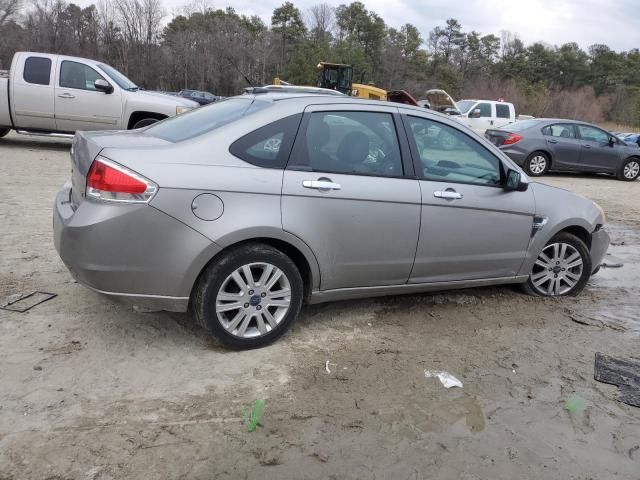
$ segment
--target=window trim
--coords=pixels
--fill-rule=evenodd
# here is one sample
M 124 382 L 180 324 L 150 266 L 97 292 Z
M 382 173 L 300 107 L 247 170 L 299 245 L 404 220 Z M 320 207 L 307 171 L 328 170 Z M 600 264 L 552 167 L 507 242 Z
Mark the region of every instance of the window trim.
M 58 87 L 61 88 L 91 92 L 104 93 L 96 89 L 80 88 L 65 86 L 61 85 L 62 75 L 62 69 L 65 63 L 72 63 L 84 66 L 83 67 L 92 69 L 101 79 L 107 81 L 96 69 L 84 63 L 71 60 L 64 60 L 60 62 L 60 65 L 58 79 Z
M 458 129 L 452 125 L 447 124 L 431 118 L 407 113 L 402 113 L 404 127 L 409 141 L 415 172 L 416 170 L 416 178 L 422 181 L 457 184 L 504 189 L 504 184 L 506 180 L 506 173 L 509 168 L 502 159 L 484 145 L 462 130 Z M 500 184 L 495 185 L 461 181 L 457 180 L 437 179 L 428 178 L 423 174 L 421 158 L 418 151 L 415 137 L 412 133 L 409 123 L 409 117 L 415 118 L 428 121 L 454 129 L 461 134 L 464 135 L 483 149 L 490 155 L 498 160 L 500 169 Z
M 34 55 L 30 55 L 32 56 L 27 57 L 24 62 L 22 66 L 22 80 L 30 85 L 49 86 L 51 85 L 51 76 L 53 69 L 54 71 L 53 65 L 53 61 L 50 57 L 46 57 Z M 25 78 L 25 74 L 27 66 L 27 62 L 32 59 L 38 59 L 47 60 L 49 63 L 49 74 L 48 79 L 46 84 L 33 82 L 30 81 Z
M 378 111 L 371 109 L 337 109 L 305 111 L 292 149 L 286 166 L 286 170 L 343 175 L 361 176 L 379 178 L 402 179 L 416 179 L 412 167 L 408 173 L 407 168 L 408 162 L 412 163 L 410 155 L 410 146 L 404 143 L 399 131 L 404 130 L 400 116 L 397 112 L 382 111 Z M 402 175 L 383 175 L 361 172 L 348 172 L 328 170 L 314 170 L 308 163 L 305 144 L 306 133 L 310 119 L 313 114 L 333 114 L 347 113 L 368 113 L 385 114 L 390 115 L 396 134 L 403 172 Z M 304 162 L 296 163 L 296 159 L 304 158 Z

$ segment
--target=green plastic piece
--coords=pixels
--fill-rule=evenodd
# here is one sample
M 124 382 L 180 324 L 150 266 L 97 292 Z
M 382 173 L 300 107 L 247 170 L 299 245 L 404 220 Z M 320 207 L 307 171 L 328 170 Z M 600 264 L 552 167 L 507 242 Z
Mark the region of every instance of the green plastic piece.
M 573 394 L 565 403 L 564 408 L 567 411 L 571 413 L 580 412 L 584 411 L 586 408 L 586 401 L 582 398 Z
M 257 399 L 250 414 L 245 406 L 244 411 L 244 415 L 247 426 L 249 432 L 254 432 L 261 420 L 263 412 L 265 401 L 261 399 Z

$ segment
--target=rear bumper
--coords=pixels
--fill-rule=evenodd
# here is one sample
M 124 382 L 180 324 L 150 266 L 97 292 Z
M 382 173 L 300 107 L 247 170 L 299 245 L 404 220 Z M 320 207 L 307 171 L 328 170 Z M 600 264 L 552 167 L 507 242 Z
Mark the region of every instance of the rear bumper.
M 220 249 L 204 236 L 170 216 L 146 204 L 111 204 L 88 200 L 83 201 L 75 211 L 70 201 L 71 186 L 69 181 L 56 196 L 53 217 L 54 242 L 57 251 L 74 278 L 91 289 L 125 303 L 149 310 L 186 311 L 191 290 L 201 270 Z
M 591 243 L 590 253 L 592 264 L 592 272 L 596 271 L 600 266 L 605 256 L 610 243 L 610 236 L 605 230 L 601 229 L 592 234 Z

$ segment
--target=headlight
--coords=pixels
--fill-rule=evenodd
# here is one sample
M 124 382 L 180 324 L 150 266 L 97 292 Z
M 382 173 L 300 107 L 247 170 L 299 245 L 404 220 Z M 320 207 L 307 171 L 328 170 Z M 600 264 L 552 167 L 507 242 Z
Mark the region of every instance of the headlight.
M 607 221 L 606 214 L 602 207 L 597 203 L 595 202 L 593 202 L 595 206 L 599 211 L 602 217 L 603 221 L 603 223 L 606 223 Z
M 192 109 L 191 107 L 181 106 L 176 106 L 176 115 L 179 115 L 187 112 L 191 110 Z

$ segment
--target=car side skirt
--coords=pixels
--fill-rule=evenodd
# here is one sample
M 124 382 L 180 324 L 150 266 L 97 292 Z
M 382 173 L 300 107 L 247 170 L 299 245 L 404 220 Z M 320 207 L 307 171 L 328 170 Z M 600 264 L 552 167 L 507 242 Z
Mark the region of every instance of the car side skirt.
M 347 300 L 374 297 L 427 292 L 478 287 L 509 284 L 519 283 L 523 283 L 527 281 L 529 275 L 517 276 L 447 282 L 413 283 L 409 283 L 400 285 L 337 289 L 320 291 L 318 290 L 312 292 L 307 303 L 314 304 L 340 300 Z

